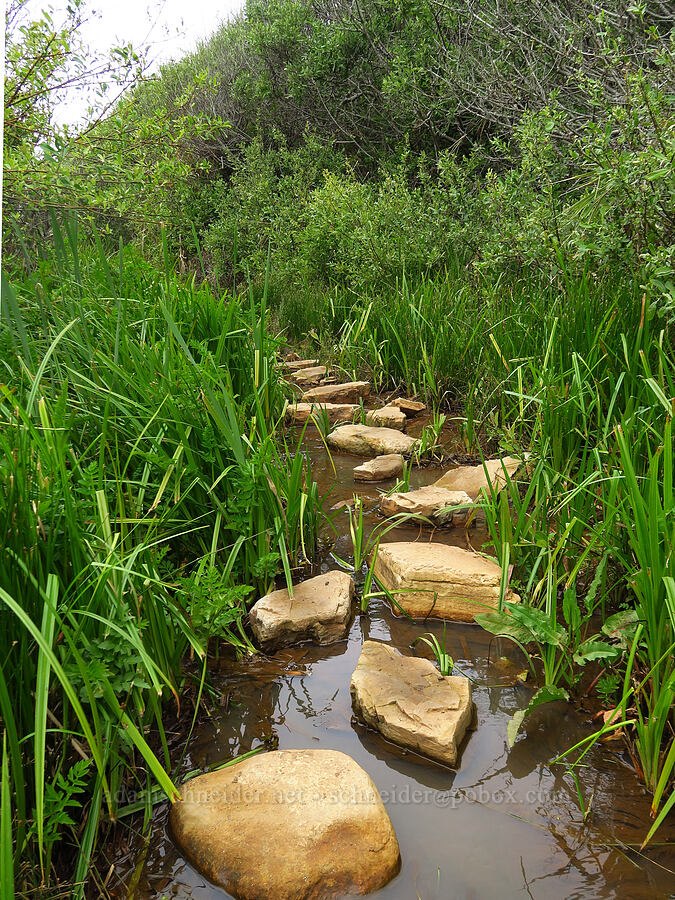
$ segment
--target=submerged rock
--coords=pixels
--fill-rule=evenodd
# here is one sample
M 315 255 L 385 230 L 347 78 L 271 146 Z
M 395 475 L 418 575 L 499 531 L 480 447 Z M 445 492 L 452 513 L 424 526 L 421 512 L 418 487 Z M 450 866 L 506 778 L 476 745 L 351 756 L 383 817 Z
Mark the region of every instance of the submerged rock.
M 327 442 L 331 448 L 359 455 L 408 454 L 412 452 L 417 442 L 415 439 L 394 429 L 377 427 L 356 424 L 341 426 L 327 436 Z
M 345 572 L 333 571 L 309 579 L 294 586 L 292 599 L 287 588 L 274 591 L 261 598 L 250 610 L 249 620 L 256 639 L 264 646 L 284 646 L 304 641 L 311 641 L 317 644 L 328 644 L 342 639 L 346 634 L 351 617 L 355 589 L 353 579 Z
M 440 524 L 449 524 L 460 525 L 465 524 L 469 510 L 465 507 L 471 506 L 473 502 L 469 495 L 463 491 L 451 491 L 432 484 L 412 491 L 395 493 L 382 497 L 380 504 L 382 512 L 386 515 L 395 515 L 401 513 L 409 513 L 426 517 Z
M 511 478 L 525 460 L 512 457 L 505 457 L 485 461 L 485 469 L 482 464 L 475 466 L 461 466 L 448 471 L 439 479 L 435 482 L 435 486 L 452 490 L 463 490 L 475 501 L 483 489 L 488 490 L 490 482 L 498 492 L 503 488 L 506 483 L 504 468 Z M 487 469 L 487 478 L 485 470 Z
M 390 401 L 390 405 L 400 409 L 409 417 L 413 417 L 426 410 L 426 407 L 424 403 L 406 398 L 400 397 Z
M 364 399 L 368 397 L 370 393 L 370 387 L 369 383 L 360 381 L 335 384 L 326 384 L 312 389 L 304 393 L 302 397 L 302 402 L 313 402 L 358 403 L 360 399 Z
M 464 676 L 442 676 L 431 660 L 404 656 L 391 646 L 379 642 L 367 640 L 363 646 L 357 667 L 351 679 L 352 706 L 357 717 L 380 732 L 385 738 L 402 747 L 411 749 L 449 766 L 456 766 L 459 748 L 467 730 L 471 728 L 474 715 L 470 681 Z
M 388 427 L 403 431 L 405 427 L 406 419 L 406 415 L 399 408 L 392 406 L 386 406 L 379 409 L 366 412 L 366 424 L 381 427 Z
M 292 373 L 290 377 L 296 384 L 301 385 L 318 384 L 326 375 L 328 369 L 324 366 L 316 366 L 314 367 L 304 368 Z
M 399 847 L 393 827 L 374 783 L 354 760 L 338 751 L 313 749 L 275 751 L 256 755 L 219 771 L 194 778 L 182 787 L 181 799 L 173 805 L 169 819 L 176 840 L 189 861 L 209 879 L 240 900 L 327 900 L 348 895 L 361 895 L 380 889 L 397 874 L 400 866 Z
M 286 420 L 296 424 L 304 424 L 313 416 L 321 421 L 325 416 L 330 424 L 345 423 L 351 423 L 360 406 L 353 404 L 337 404 L 328 402 L 302 403 L 289 404 L 286 410 Z
M 373 572 L 380 584 L 390 592 L 403 610 L 413 617 L 433 617 L 472 622 L 475 614 L 498 608 L 500 590 L 501 568 L 497 562 L 470 551 L 436 542 L 400 542 L 379 545 Z M 504 599 L 519 603 L 520 597 L 508 589 Z
M 366 482 L 376 482 L 399 477 L 403 471 L 403 456 L 399 453 L 378 456 L 373 459 L 369 460 L 354 468 L 353 473 L 355 481 Z

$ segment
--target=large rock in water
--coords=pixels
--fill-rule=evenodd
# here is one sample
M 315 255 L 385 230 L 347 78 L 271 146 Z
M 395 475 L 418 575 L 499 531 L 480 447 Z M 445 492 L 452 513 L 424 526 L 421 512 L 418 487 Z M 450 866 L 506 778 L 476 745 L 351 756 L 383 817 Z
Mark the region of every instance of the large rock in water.
M 404 492 L 397 492 L 381 498 L 380 505 L 382 512 L 388 516 L 403 513 L 408 513 L 428 518 L 440 524 L 451 524 L 460 525 L 465 523 L 470 507 L 474 502 L 465 491 L 451 491 L 432 484 L 412 491 Z
M 412 452 L 417 442 L 415 439 L 394 429 L 354 424 L 339 427 L 329 434 L 326 439 L 328 444 L 331 448 L 358 455 L 370 456 L 396 453 L 406 455 Z
M 288 406 L 286 410 L 286 419 L 295 424 L 305 424 L 312 416 L 321 421 L 324 416 L 330 424 L 349 423 L 353 421 L 356 412 L 360 407 L 355 404 L 318 403 L 305 403 L 299 402 Z
M 323 402 L 346 403 L 358 403 L 360 399 L 364 399 L 368 397 L 370 393 L 370 384 L 366 382 L 357 381 L 338 384 L 328 384 L 319 386 L 305 392 L 302 396 L 302 402 Z
M 348 756 L 337 751 L 316 749 L 276 751 L 256 755 L 219 771 L 194 778 L 183 787 L 180 800 L 175 803 L 169 817 L 174 836 L 188 860 L 210 880 L 241 900 L 327 900 L 348 895 L 361 895 L 380 889 L 397 873 L 400 866 L 399 848 L 393 827 L 376 788 L 367 774 Z
M 398 397 L 391 401 L 390 400 L 390 405 L 400 409 L 409 417 L 413 417 L 426 410 L 426 407 L 424 403 L 406 398 Z
M 379 456 L 364 462 L 360 465 L 354 468 L 353 473 L 355 481 L 366 482 L 377 482 L 398 477 L 403 474 L 403 456 L 398 453 Z
M 500 491 L 506 483 L 504 468 L 511 478 L 524 460 L 511 457 L 506 457 L 485 461 L 485 469 L 482 464 L 475 466 L 461 466 L 448 471 L 434 483 L 436 487 L 454 491 L 464 490 L 473 500 L 477 499 L 482 489 L 489 490 L 489 484 L 493 485 L 496 490 Z M 487 478 L 485 470 L 487 469 Z
M 442 676 L 431 660 L 404 656 L 391 646 L 369 640 L 364 643 L 357 667 L 351 678 L 352 706 L 357 717 L 382 733 L 385 738 L 402 747 L 411 749 L 452 767 L 457 764 L 459 748 L 466 732 L 472 725 L 474 713 L 469 679 L 462 676 Z
M 374 566 L 374 574 L 380 584 L 390 592 L 403 610 L 413 617 L 432 617 L 471 622 L 476 613 L 497 609 L 499 603 L 501 568 L 497 562 L 464 549 L 435 542 L 419 542 L 380 543 Z M 504 599 L 519 603 L 519 596 L 508 589 Z
M 255 637 L 263 646 L 284 646 L 304 641 L 311 641 L 317 644 L 328 644 L 342 639 L 346 635 L 351 617 L 355 586 L 351 576 L 342 571 L 333 571 L 309 579 L 294 586 L 292 599 L 287 589 L 276 590 L 261 598 L 250 610 L 249 619 Z

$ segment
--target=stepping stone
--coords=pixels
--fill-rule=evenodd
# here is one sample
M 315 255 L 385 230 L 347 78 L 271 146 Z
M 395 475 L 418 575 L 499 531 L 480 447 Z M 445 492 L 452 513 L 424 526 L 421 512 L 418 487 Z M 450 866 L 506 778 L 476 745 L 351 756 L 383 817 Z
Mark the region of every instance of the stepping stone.
M 326 416 L 330 424 L 345 423 L 351 423 L 360 406 L 353 404 L 320 403 L 302 403 L 290 404 L 286 410 L 286 419 L 294 424 L 305 424 L 313 415 L 321 421 Z
M 295 359 L 293 360 L 287 360 L 283 365 L 284 369 L 290 372 L 295 372 L 299 370 L 315 367 L 319 365 L 319 359 Z
M 431 519 L 439 524 L 458 525 L 463 525 L 466 521 L 470 509 L 456 507 L 465 507 L 473 505 L 472 499 L 463 491 L 452 491 L 432 485 L 415 490 L 406 492 L 397 492 L 381 498 L 380 505 L 382 512 L 388 516 L 404 513 L 410 513 Z
M 468 678 L 461 676 L 442 676 L 434 663 L 428 659 L 404 656 L 391 646 L 380 642 L 366 640 L 356 668 L 352 676 L 350 688 L 354 713 L 361 720 L 381 733 L 385 738 L 401 747 L 411 749 L 427 757 L 453 767 L 457 765 L 460 746 L 467 730 L 471 729 L 474 717 L 474 705 L 471 698 L 471 686 Z
M 362 381 L 357 381 L 338 384 L 322 385 L 304 393 L 301 399 L 306 402 L 358 403 L 360 399 L 364 399 L 368 397 L 370 393 L 370 384 Z
M 301 369 L 291 374 L 291 379 L 297 384 L 301 385 L 318 384 L 326 374 L 327 370 L 325 366 L 316 366 L 314 367 Z
M 391 401 L 389 405 L 400 409 L 409 417 L 413 417 L 426 410 L 425 404 L 414 400 L 399 397 Z
M 366 424 L 381 427 L 388 427 L 403 431 L 406 423 L 406 415 L 399 409 L 393 406 L 386 406 L 376 410 L 367 411 L 366 416 Z
M 403 472 L 403 456 L 397 453 L 378 456 L 373 459 L 369 460 L 354 468 L 353 473 L 355 481 L 364 482 L 377 482 L 399 477 Z
M 461 466 L 448 471 L 439 479 L 435 482 L 435 486 L 453 490 L 463 490 L 475 501 L 483 489 L 489 492 L 489 483 L 482 464 L 477 466 Z M 503 467 L 505 467 L 510 478 L 525 460 L 512 457 L 505 457 L 501 459 L 486 460 L 485 464 L 490 482 L 499 492 L 506 483 Z
M 496 560 L 488 559 L 470 551 L 436 542 L 400 542 L 380 544 L 374 566 L 374 574 L 380 584 L 393 595 L 396 602 L 406 613 L 416 618 L 434 617 L 460 621 L 473 622 L 475 614 L 497 609 L 499 604 L 501 569 Z M 519 602 L 519 596 L 507 589 L 505 600 Z
M 351 617 L 355 589 L 353 579 L 345 572 L 333 571 L 309 579 L 294 586 L 292 599 L 287 588 L 273 591 L 256 602 L 249 612 L 249 621 L 254 634 L 261 645 L 278 647 L 309 641 L 318 644 L 327 644 L 340 640 L 346 635 Z
M 371 456 L 397 453 L 407 455 L 411 453 L 418 442 L 413 438 L 394 429 L 355 424 L 340 426 L 327 436 L 327 442 L 330 447 L 357 455 Z
M 184 855 L 206 878 L 240 900 L 320 900 L 371 893 L 385 886 L 400 870 L 400 851 L 394 829 L 375 785 L 365 771 L 348 755 L 333 750 L 311 749 L 307 750 L 279 750 L 256 755 L 215 772 L 195 777 L 183 786 L 180 800 L 173 804 L 170 815 L 171 832 Z

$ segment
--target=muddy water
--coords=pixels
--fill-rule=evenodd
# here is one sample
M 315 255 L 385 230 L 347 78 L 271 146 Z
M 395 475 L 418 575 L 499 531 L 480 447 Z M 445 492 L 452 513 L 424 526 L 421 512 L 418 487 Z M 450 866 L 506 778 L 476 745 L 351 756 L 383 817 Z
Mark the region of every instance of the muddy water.
M 415 623 L 393 616 L 385 604 L 373 603 L 367 617 L 356 617 L 347 640 L 327 648 L 303 647 L 280 651 L 272 658 L 221 662 L 211 676 L 222 702 L 192 738 L 183 771 L 214 766 L 252 748 L 332 748 L 348 753 L 369 773 L 382 795 L 398 836 L 402 858 L 401 873 L 377 895 L 378 900 L 484 900 L 527 897 L 548 900 L 575 898 L 661 898 L 675 895 L 675 827 L 663 828 L 657 845 L 644 856 L 637 852 L 648 822 L 649 799 L 630 766 L 620 741 L 594 748 L 579 778 L 586 803 L 593 796 L 591 818 L 583 824 L 572 780 L 560 766 L 549 767 L 550 759 L 591 732 L 590 712 L 557 703 L 534 712 L 512 750 L 505 743 L 508 718 L 527 703 L 533 689 L 516 677 L 525 667 L 519 652 L 508 642 L 493 639 L 474 625 L 450 624 L 447 629 L 447 647 L 462 672 L 473 679 L 479 726 L 464 744 L 460 768 L 455 772 L 394 748 L 378 735 L 351 721 L 349 683 L 363 640 L 371 638 L 392 644 L 406 653 L 424 653 L 422 645 L 410 648 L 416 637 L 428 630 L 443 635 L 440 622 Z M 117 889 L 121 895 L 135 882 L 135 895 L 151 900 L 166 898 L 224 900 L 228 895 L 207 881 L 184 860 L 170 838 L 166 806 L 158 807 L 147 855 L 119 859 Z M 328 506 L 351 496 L 355 488 L 366 497 L 377 498 L 377 486 L 354 485 L 350 471 L 360 460 L 336 455 L 334 473 L 315 436 L 307 436 L 314 476 L 323 489 L 335 485 Z M 349 556 L 346 511 L 335 512 L 338 555 Z M 439 472 L 428 469 L 413 473 L 413 484 L 431 483 Z M 464 543 L 462 532 L 438 531 L 434 538 Z M 417 527 L 392 532 L 391 539 L 418 538 Z M 474 531 L 471 542 L 480 547 L 481 534 Z M 376 512 L 367 514 L 374 525 Z

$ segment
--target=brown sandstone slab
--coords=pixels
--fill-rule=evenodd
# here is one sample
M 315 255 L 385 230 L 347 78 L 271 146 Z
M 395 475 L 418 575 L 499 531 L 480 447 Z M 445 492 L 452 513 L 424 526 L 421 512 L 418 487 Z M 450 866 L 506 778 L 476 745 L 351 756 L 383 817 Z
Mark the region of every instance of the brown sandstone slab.
M 400 397 L 390 401 L 390 405 L 400 409 L 409 417 L 413 417 L 426 410 L 426 407 L 424 403 L 406 398 Z
M 286 410 L 286 420 L 296 424 L 304 424 L 313 416 L 321 421 L 325 416 L 330 424 L 351 423 L 357 411 L 360 407 L 355 404 L 338 404 L 326 402 L 305 403 L 299 402 L 288 406 Z
M 288 360 L 283 364 L 285 369 L 290 372 L 295 372 L 299 370 L 315 367 L 319 365 L 319 359 L 302 359 L 300 360 L 296 359 L 294 360 Z
M 382 512 L 386 515 L 394 515 L 402 513 L 410 513 L 428 518 L 440 524 L 448 524 L 461 525 L 465 523 L 469 509 L 473 502 L 469 495 L 463 491 L 451 491 L 432 484 L 412 491 L 395 493 L 382 497 L 380 504 Z
M 399 453 L 378 456 L 370 460 L 366 461 L 359 466 L 355 467 L 353 471 L 354 479 L 360 482 L 377 482 L 399 477 L 403 472 L 403 456 Z
M 367 773 L 350 757 L 334 750 L 278 750 L 254 756 L 226 768 L 193 779 L 184 785 L 180 797 L 171 810 L 170 821 L 174 837 L 189 861 L 205 876 L 240 900 L 329 900 L 346 895 L 361 895 L 380 889 L 397 874 L 400 866 L 399 847 L 393 827 L 377 790 Z
M 249 620 L 256 639 L 264 646 L 285 646 L 304 641 L 311 641 L 317 644 L 327 644 L 342 639 L 346 634 L 351 617 L 355 589 L 353 579 L 346 572 L 332 571 L 295 585 L 292 599 L 287 589 L 276 590 L 258 600 L 249 613 Z
M 475 614 L 497 609 L 499 604 L 501 569 L 497 562 L 470 551 L 436 542 L 421 542 L 380 543 L 374 567 L 374 574 L 380 584 L 392 594 L 397 602 L 410 616 L 423 618 L 432 617 L 472 622 Z M 515 603 L 519 601 L 519 596 L 508 589 L 505 599 Z
M 447 472 L 435 482 L 435 486 L 453 490 L 464 490 L 473 500 L 477 499 L 482 489 L 487 490 L 490 482 L 498 492 L 503 488 L 506 483 L 504 467 L 510 478 L 514 475 L 517 469 L 522 465 L 524 460 L 510 457 L 485 461 L 485 470 L 482 464 L 475 466 L 460 466 Z
M 399 746 L 413 750 L 449 766 L 456 766 L 461 743 L 473 720 L 473 707 L 470 681 L 464 676 L 442 676 L 431 660 L 404 656 L 388 644 L 368 640 L 364 643 L 357 667 L 351 679 L 352 706 L 357 717 L 380 732 L 386 738 Z
M 415 439 L 394 429 L 377 427 L 356 424 L 340 426 L 328 435 L 327 442 L 331 448 L 363 456 L 391 454 L 396 453 L 406 455 L 410 454 L 417 443 Z
M 364 399 L 368 397 L 370 393 L 370 387 L 369 383 L 360 381 L 335 384 L 327 384 L 319 386 L 305 392 L 301 398 L 303 402 L 358 403 L 360 399 Z
M 319 384 L 326 374 L 327 370 L 325 366 L 316 366 L 314 367 L 304 368 L 292 373 L 290 377 L 296 384 L 301 385 Z
M 389 405 L 376 410 L 367 411 L 366 416 L 366 424 L 381 427 L 388 427 L 403 431 L 405 427 L 406 419 L 406 415 L 399 408 Z

